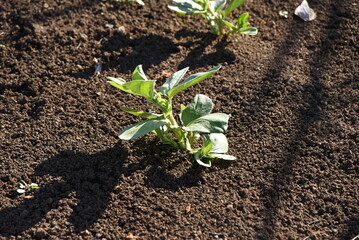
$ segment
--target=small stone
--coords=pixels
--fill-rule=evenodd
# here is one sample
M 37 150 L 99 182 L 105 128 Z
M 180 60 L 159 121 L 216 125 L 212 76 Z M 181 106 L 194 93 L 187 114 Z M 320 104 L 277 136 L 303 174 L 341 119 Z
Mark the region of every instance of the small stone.
M 126 34 L 126 30 L 124 26 L 119 26 L 118 29 L 119 32 L 123 34 Z
M 234 208 L 233 204 L 228 204 L 226 207 L 227 210 L 233 210 Z

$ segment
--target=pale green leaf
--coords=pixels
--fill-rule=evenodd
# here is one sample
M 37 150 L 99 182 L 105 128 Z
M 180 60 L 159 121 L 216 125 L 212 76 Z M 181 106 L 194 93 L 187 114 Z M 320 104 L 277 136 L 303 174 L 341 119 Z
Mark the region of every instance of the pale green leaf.
M 149 119 L 135 124 L 121 131 L 118 135 L 119 138 L 123 140 L 129 140 L 137 138 L 142 136 L 156 129 L 157 129 L 166 124 L 170 122 L 167 119 L 163 120 Z
M 142 65 L 138 65 L 135 69 L 132 75 L 132 80 L 143 80 L 147 81 L 148 80 L 142 68 Z
M 228 14 L 232 12 L 235 9 L 243 4 L 246 0 L 231 0 L 228 6 L 222 13 L 224 16 L 228 16 Z
M 205 11 L 204 6 L 194 1 L 190 0 L 174 0 L 175 4 L 171 4 L 167 7 L 174 11 L 181 14 L 194 14 L 205 13 Z
M 181 121 L 185 127 L 189 124 L 189 123 L 198 118 L 208 114 L 212 112 L 213 107 L 213 103 L 210 98 L 204 95 L 198 93 L 189 105 L 181 111 L 180 116 Z
M 159 89 L 159 91 L 163 93 L 165 95 L 167 95 L 168 91 L 174 88 L 179 82 L 183 77 L 188 70 L 189 68 L 187 67 L 185 68 L 180 70 L 173 74 Z
M 246 28 L 242 28 L 238 31 L 242 34 L 249 35 L 256 35 L 258 32 L 257 28 L 253 27 L 244 27 Z
M 212 156 L 218 158 L 222 159 L 223 160 L 235 160 L 238 159 L 234 156 L 225 154 L 213 153 L 213 154 L 211 153 Z
M 136 80 L 134 81 L 126 82 L 122 84 L 121 83 L 121 82 L 110 81 L 109 83 L 125 92 L 145 97 L 149 99 L 152 99 L 154 93 L 154 89 L 155 81 L 153 80 Z
M 223 8 L 226 3 L 226 0 L 213 0 L 209 1 L 209 8 L 214 12 L 220 12 Z
M 201 72 L 190 76 L 186 79 L 184 81 L 182 84 L 170 90 L 167 95 L 170 98 L 172 98 L 179 92 L 186 89 L 191 86 L 203 80 L 204 80 L 212 75 L 216 72 L 221 68 L 221 66 L 217 66 L 205 72 Z
M 187 131 L 193 131 L 207 133 L 222 133 L 227 129 L 228 125 L 228 123 L 229 115 L 222 113 L 212 113 L 214 114 L 209 114 L 196 119 L 186 126 L 182 128 Z
M 222 133 L 212 133 L 208 135 L 212 144 L 212 148 L 210 152 L 211 154 L 214 153 L 227 153 L 228 151 L 228 142 L 226 136 Z

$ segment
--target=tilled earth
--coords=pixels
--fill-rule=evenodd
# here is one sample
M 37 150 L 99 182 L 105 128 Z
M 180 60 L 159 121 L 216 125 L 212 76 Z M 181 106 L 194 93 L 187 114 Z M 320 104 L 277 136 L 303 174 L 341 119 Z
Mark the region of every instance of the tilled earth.
M 216 37 L 209 32 L 207 24 L 200 16 L 180 16 L 166 8 L 171 1 L 145 1 L 146 5 L 126 4 L 119 6 L 108 0 L 0 0 L 0 45 L 0 239 L 269 239 L 351 239 L 359 234 L 358 179 L 358 4 L 351 0 L 333 0 L 309 1 L 317 16 L 313 22 L 304 22 L 292 14 L 301 1 L 277 1 L 267 0 L 249 1 L 230 16 L 236 16 L 245 11 L 249 12 L 251 25 L 259 28 L 258 36 Z M 120 92 L 106 83 L 107 75 L 129 79 L 134 68 L 141 63 L 149 77 L 163 83 L 169 74 L 189 65 L 191 74 L 222 64 L 222 69 L 208 80 L 181 93 L 175 99 L 176 110 L 180 103 L 187 104 L 198 93 L 209 95 L 215 104 L 215 111 L 231 114 L 227 135 L 231 154 L 237 156 L 237 161 L 230 163 L 216 161 L 212 168 L 202 168 L 186 153 L 174 151 L 151 134 L 133 141 L 120 141 L 116 136 L 119 130 L 140 120 L 120 111 L 119 107 L 124 106 L 145 110 L 152 107 L 141 98 Z M 40 185 L 39 189 L 20 195 L 15 192 L 21 180 Z M 102 61 L 102 73 L 94 73 L 96 61 Z M 289 12 L 288 19 L 278 15 L 281 9 Z

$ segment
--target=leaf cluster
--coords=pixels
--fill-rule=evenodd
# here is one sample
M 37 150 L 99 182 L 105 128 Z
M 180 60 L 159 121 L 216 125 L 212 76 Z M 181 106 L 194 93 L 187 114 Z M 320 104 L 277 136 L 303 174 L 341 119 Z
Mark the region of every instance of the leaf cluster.
M 238 17 L 237 22 L 232 22 L 225 20 L 231 12 L 243 4 L 247 0 L 231 0 L 226 8 L 226 0 L 173 0 L 173 4 L 167 5 L 170 9 L 180 14 L 199 14 L 203 16 L 208 22 L 213 33 L 217 35 L 229 35 L 237 33 L 241 34 L 250 35 L 256 35 L 258 31 L 256 27 L 249 27 L 248 19 L 249 15 L 248 13 L 244 13 Z M 226 26 L 229 30 L 224 30 Z
M 18 193 L 21 194 L 25 193 L 26 191 L 30 191 L 36 189 L 40 188 L 39 187 L 38 184 L 34 183 L 29 183 L 29 184 L 22 180 L 21 180 L 19 184 L 19 188 L 17 190 Z
M 208 78 L 219 70 L 220 66 L 215 67 L 205 72 L 193 74 L 181 81 L 189 69 L 188 67 L 175 72 L 157 91 L 155 88 L 156 81 L 148 79 L 143 70 L 141 65 L 137 66 L 132 75 L 132 80 L 128 82 L 121 78 L 117 78 L 109 77 L 109 83 L 113 86 L 125 92 L 143 97 L 153 104 L 159 111 L 159 113 L 147 112 L 125 107 L 121 107 L 122 110 L 133 115 L 146 119 L 142 121 L 126 128 L 119 132 L 118 137 L 123 140 L 131 140 L 142 136 L 148 133 L 153 132 L 166 143 L 172 145 L 174 148 L 186 150 L 193 154 L 196 160 L 199 164 L 207 167 L 211 167 L 211 162 L 214 158 L 218 158 L 226 160 L 233 160 L 237 158 L 226 154 L 228 151 L 228 142 L 226 137 L 223 133 L 228 126 L 229 115 L 222 113 L 212 113 L 214 105 L 210 98 L 201 94 L 196 95 L 190 104 L 186 105 L 180 105 L 179 124 L 173 114 L 172 103 L 174 97 L 180 92 Z M 194 145 L 201 145 L 201 148 L 193 148 Z

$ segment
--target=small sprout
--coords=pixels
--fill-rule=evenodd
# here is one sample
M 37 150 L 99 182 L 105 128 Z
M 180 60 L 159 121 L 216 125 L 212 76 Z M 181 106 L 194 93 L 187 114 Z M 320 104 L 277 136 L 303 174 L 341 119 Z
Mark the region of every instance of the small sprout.
M 174 4 L 167 5 L 170 9 L 180 14 L 184 15 L 188 14 L 190 15 L 199 14 L 203 16 L 208 22 L 213 33 L 217 35 L 229 35 L 238 33 L 248 35 L 256 35 L 258 31 L 257 28 L 248 26 L 249 24 L 247 20 L 249 16 L 249 13 L 244 13 L 238 17 L 237 21 L 233 22 L 227 21 L 226 19 L 231 12 L 243 4 L 246 0 L 231 0 L 226 8 L 226 0 L 173 0 Z M 227 31 L 225 27 L 229 28 Z
M 172 106 L 172 102 L 175 95 L 184 90 L 208 78 L 219 70 L 220 66 L 215 67 L 207 71 L 191 75 L 181 82 L 182 79 L 188 70 L 188 67 L 175 72 L 156 92 L 155 87 L 156 80 L 148 80 L 142 68 L 142 65 L 138 65 L 134 71 L 132 77 L 132 81 L 127 82 L 121 78 L 117 78 L 109 77 L 109 83 L 113 86 L 125 92 L 144 97 L 158 109 L 161 113 L 155 113 L 151 111 L 146 112 L 125 107 L 120 107 L 124 112 L 147 119 L 122 130 L 117 136 L 122 140 L 131 140 L 142 136 L 150 132 L 154 133 L 164 142 L 171 145 L 175 148 L 185 150 L 194 155 L 196 162 L 203 166 L 210 167 L 213 159 L 217 158 L 225 160 L 236 160 L 235 156 L 227 155 L 228 149 L 228 142 L 226 136 L 222 133 L 227 129 L 228 125 L 229 115 L 222 113 L 212 113 L 214 105 L 210 98 L 201 94 L 196 95 L 190 104 L 186 106 L 181 104 L 179 117 L 176 121 Z M 199 146 L 202 142 L 202 147 L 196 148 L 193 146 Z
M 36 189 L 40 188 L 39 187 L 38 184 L 34 183 L 27 184 L 25 181 L 21 180 L 19 184 L 19 188 L 17 190 L 18 193 L 21 194 L 26 193 L 24 192 L 30 191 Z

